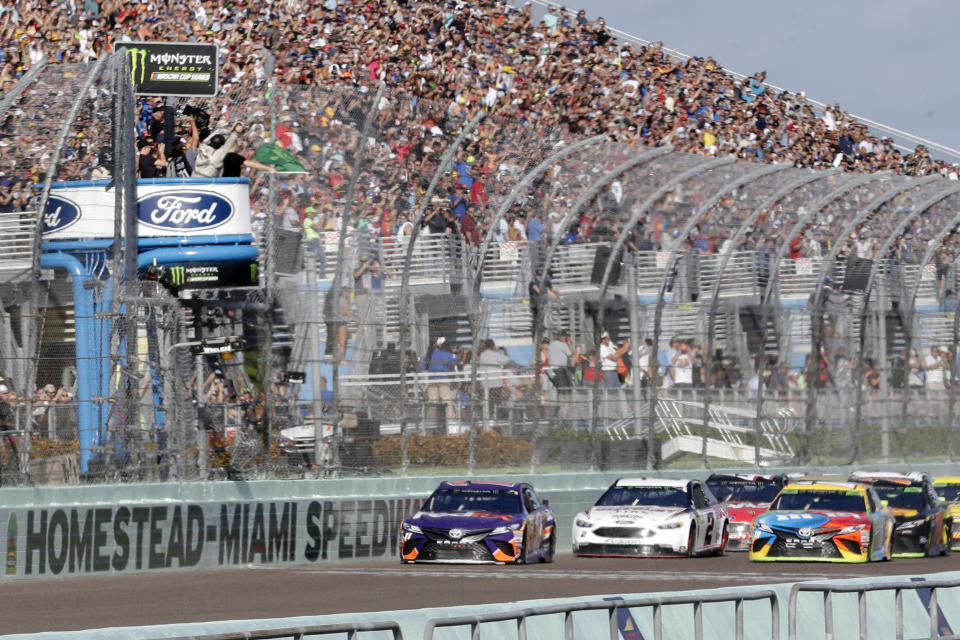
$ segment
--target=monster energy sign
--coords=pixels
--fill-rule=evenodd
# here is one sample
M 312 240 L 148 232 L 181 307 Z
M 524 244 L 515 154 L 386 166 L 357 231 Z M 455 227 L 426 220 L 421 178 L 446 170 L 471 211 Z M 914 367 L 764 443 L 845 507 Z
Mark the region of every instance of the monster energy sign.
M 156 96 L 216 96 L 218 88 L 218 47 L 214 44 L 141 42 L 118 43 L 129 53 L 131 76 L 136 94 Z
M 256 262 L 237 261 L 220 263 L 189 263 L 182 265 L 163 266 L 159 278 L 160 282 L 169 288 L 176 291 L 184 289 L 215 288 L 252 286 L 258 285 L 258 266 Z

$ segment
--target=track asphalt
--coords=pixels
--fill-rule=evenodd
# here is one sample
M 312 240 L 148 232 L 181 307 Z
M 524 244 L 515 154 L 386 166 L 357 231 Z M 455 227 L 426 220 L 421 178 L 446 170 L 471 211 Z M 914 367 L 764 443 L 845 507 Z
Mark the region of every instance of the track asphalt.
M 815 563 L 750 563 L 743 552 L 718 558 L 678 559 L 592 559 L 560 554 L 555 563 L 520 566 L 450 565 L 400 565 L 397 561 L 270 568 L 241 568 L 221 571 L 177 572 L 16 581 L 0 584 L 0 627 L 5 634 L 189 622 L 316 615 L 520 601 L 541 598 L 634 594 L 883 575 L 912 576 L 960 569 L 960 552 L 944 558 L 898 559 L 890 562 L 855 565 Z

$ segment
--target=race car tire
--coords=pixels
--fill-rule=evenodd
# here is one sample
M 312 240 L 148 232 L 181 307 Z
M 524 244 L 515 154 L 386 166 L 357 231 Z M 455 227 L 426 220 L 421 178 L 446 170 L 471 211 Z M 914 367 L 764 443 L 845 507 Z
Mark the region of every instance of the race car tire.
M 526 538 L 524 535 L 524 539 L 521 545 L 520 553 L 514 562 L 514 564 L 521 565 L 527 563 L 527 547 Z
M 546 555 L 542 555 L 539 562 L 546 563 L 550 563 L 554 562 L 555 557 L 556 545 L 556 539 L 555 535 L 551 532 L 548 548 Z
M 725 552 L 725 548 L 728 542 L 729 538 L 727 523 L 725 522 L 723 526 L 723 530 L 722 534 L 719 548 L 715 550 L 713 555 L 717 557 L 723 556 Z
M 695 525 L 691 523 L 688 538 L 687 553 L 687 557 L 691 557 L 691 558 L 696 556 L 695 550 L 696 534 L 696 530 Z

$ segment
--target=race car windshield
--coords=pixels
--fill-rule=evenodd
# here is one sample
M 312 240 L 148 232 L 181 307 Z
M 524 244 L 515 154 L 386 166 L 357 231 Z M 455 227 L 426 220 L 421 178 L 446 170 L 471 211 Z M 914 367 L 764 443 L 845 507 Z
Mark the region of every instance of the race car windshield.
M 764 480 L 752 481 L 723 481 L 707 482 L 711 491 L 718 500 L 724 502 L 738 502 L 771 503 L 782 487 L 773 482 Z
M 515 514 L 521 512 L 519 491 L 507 489 L 457 489 L 439 489 L 431 497 L 425 507 L 425 511 L 446 513 L 459 512 L 480 512 L 502 514 Z
M 771 506 L 771 510 L 795 510 L 799 511 L 816 510 L 826 510 L 852 512 L 865 512 L 866 508 L 864 496 L 856 491 L 802 490 L 794 490 L 784 489 Z
M 689 502 L 686 491 L 679 487 L 636 487 L 616 486 L 611 488 L 597 501 L 596 506 L 640 506 L 687 507 Z
M 920 510 L 924 508 L 924 496 L 920 487 L 884 487 L 875 485 L 874 487 L 882 500 L 886 500 L 889 507 L 916 510 Z
M 960 484 L 955 484 L 951 485 L 935 485 L 935 488 L 939 496 L 944 498 L 948 502 L 960 502 Z

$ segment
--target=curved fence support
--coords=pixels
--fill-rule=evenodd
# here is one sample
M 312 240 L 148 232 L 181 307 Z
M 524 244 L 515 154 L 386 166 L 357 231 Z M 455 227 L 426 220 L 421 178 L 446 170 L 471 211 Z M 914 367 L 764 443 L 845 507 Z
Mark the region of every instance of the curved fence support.
M 819 346 L 821 338 L 823 305 L 819 303 L 822 296 L 822 290 L 827 271 L 834 267 L 837 256 L 843 244 L 837 241 L 824 258 L 814 282 L 813 298 L 815 305 L 811 312 L 811 360 L 810 364 L 813 368 L 812 374 L 816 379 L 820 374 Z M 934 178 L 929 177 L 910 184 L 899 184 L 881 194 L 858 212 L 856 216 L 843 227 L 837 238 L 846 238 L 865 220 L 876 213 L 882 206 L 907 190 L 921 186 Z M 801 460 L 805 462 L 810 458 L 809 446 L 816 406 L 816 385 L 808 385 L 805 413 L 805 426 L 804 449 L 801 453 Z M 859 416 L 854 417 L 855 430 L 859 428 Z M 861 360 L 863 355 L 861 346 Z
M 903 324 L 905 331 L 905 337 L 903 355 L 904 362 L 909 364 L 910 354 L 913 347 L 914 325 L 916 314 L 916 300 L 922 280 L 924 269 L 928 265 L 943 241 L 948 235 L 952 235 L 960 223 L 960 211 L 958 211 L 948 223 L 929 241 L 928 246 L 918 266 L 918 273 L 907 299 L 907 304 L 904 310 L 905 320 Z M 948 449 L 952 446 L 952 394 L 948 394 L 948 401 L 951 405 L 948 409 L 947 435 Z M 903 402 L 901 416 L 901 425 L 905 425 L 908 412 L 908 402 Z M 951 351 L 951 375 L 955 360 L 956 346 Z M 955 379 L 951 377 L 951 386 Z M 910 365 L 905 364 L 905 369 Z M 953 324 L 956 325 L 956 318 Z M 905 388 L 905 393 L 909 392 Z
M 447 149 L 442 157 L 426 191 L 422 196 L 417 208 L 410 237 L 407 241 L 405 260 L 401 280 L 399 299 L 400 321 L 398 345 L 400 350 L 400 388 L 402 409 L 400 429 L 401 433 L 401 467 L 403 476 L 408 472 L 409 460 L 407 451 L 408 433 L 406 421 L 407 383 L 407 355 L 409 350 L 410 322 L 409 314 L 410 310 L 409 289 L 410 265 L 412 261 L 414 249 L 427 206 L 436 188 L 442 174 L 466 139 L 486 116 L 486 112 L 481 110 L 476 113 L 462 128 L 456 139 Z M 474 372 L 472 388 L 476 385 L 476 376 Z M 473 441 L 475 436 L 471 435 L 471 456 Z M 474 340 L 474 354 L 476 349 L 476 340 Z
M 808 178 L 793 184 L 789 190 L 779 190 L 767 198 L 757 207 L 738 229 L 730 244 L 736 248 L 739 241 L 752 227 L 762 214 L 788 194 L 800 187 L 824 178 L 818 176 Z M 722 255 L 718 275 L 710 293 L 707 326 L 708 335 L 707 344 L 713 347 L 715 336 L 715 319 L 724 274 L 732 252 Z M 854 178 L 815 202 L 801 219 L 804 223 L 812 218 L 831 202 L 874 178 Z M 711 394 L 707 393 L 705 397 L 703 440 L 702 447 L 702 461 L 707 466 L 707 434 L 709 427 Z M 760 467 L 761 431 L 758 417 L 755 434 L 754 453 L 754 463 Z M 762 400 L 765 359 L 762 353 L 758 365 L 758 383 L 757 396 Z M 705 360 L 705 377 L 711 380 L 713 359 L 708 356 Z M 769 273 L 764 286 L 776 278 L 776 270 L 779 266 L 779 259 L 773 271 Z M 766 321 L 762 319 L 761 324 L 764 330 L 761 345 L 765 344 Z M 788 246 L 793 234 L 783 242 L 783 246 Z M 765 307 L 761 307 L 761 313 L 766 314 Z M 797 224 L 796 229 L 803 229 Z
M 865 286 L 863 300 L 860 311 L 860 317 L 864 318 L 869 307 L 871 292 L 875 276 L 880 263 L 898 237 L 909 224 L 929 208 L 953 194 L 960 192 L 960 187 L 956 186 L 940 190 L 914 208 L 908 215 L 901 219 L 894 229 L 887 237 L 877 253 L 878 258 L 871 264 Z M 822 347 L 825 306 L 822 294 L 823 280 L 823 270 L 815 285 L 815 306 L 811 320 L 812 333 L 811 362 L 815 362 L 814 367 L 815 375 L 820 376 L 819 354 Z M 815 409 L 816 393 L 808 394 L 807 403 L 807 425 L 808 433 L 811 426 Z M 855 423 L 854 440 L 852 450 L 852 463 L 860 457 L 859 424 Z M 862 388 L 857 400 L 862 400 Z
M 809 211 L 798 219 L 785 236 L 783 241 L 778 247 L 770 268 L 771 276 L 768 280 L 761 295 L 760 301 L 761 309 L 765 311 L 768 306 L 778 278 L 780 266 L 788 251 L 790 242 L 813 218 L 815 213 L 837 198 L 853 189 L 879 178 L 875 175 L 866 178 L 856 179 L 851 183 L 845 184 L 822 198 L 823 205 L 819 207 L 811 207 Z M 756 399 L 756 420 L 758 424 L 762 418 L 762 414 L 764 395 L 758 392 Z M 758 374 L 758 380 L 764 380 L 766 363 L 765 359 L 761 359 Z M 765 344 L 767 337 L 767 322 L 761 322 L 761 344 Z M 893 197 L 900 190 L 888 192 L 888 199 Z M 877 199 L 881 204 L 886 201 L 882 196 Z M 759 451 L 755 451 L 755 456 L 759 458 Z
M 664 147 L 647 150 L 622 163 L 603 175 L 591 184 L 578 198 L 562 219 L 559 228 L 553 230 L 551 241 L 547 249 L 542 265 L 545 280 L 550 270 L 555 252 L 566 232 L 582 208 L 595 197 L 608 185 L 619 176 L 632 169 L 673 151 L 671 147 Z M 539 291 L 534 326 L 534 335 L 535 371 L 542 370 L 542 359 L 539 347 L 544 331 L 543 318 L 547 305 L 547 287 L 542 286 Z M 591 466 L 596 462 L 595 439 L 590 435 L 590 454 Z M 538 391 L 540 390 L 539 375 L 535 383 Z M 558 363 L 551 363 L 551 367 L 555 367 Z
M 345 264 L 346 231 L 350 223 L 356 185 L 365 160 L 367 143 L 381 98 L 385 90 L 385 84 L 381 82 L 367 112 L 361 134 L 350 180 L 345 196 L 345 207 L 339 232 L 336 266 L 328 295 L 332 296 L 332 304 L 327 307 L 332 310 L 334 317 L 333 327 L 335 332 L 336 345 L 333 351 L 332 385 L 333 395 L 332 417 L 333 421 L 333 463 L 335 469 L 340 467 L 340 444 L 342 437 L 340 430 L 340 413 L 339 409 L 340 393 L 340 375 L 339 371 L 344 354 L 339 347 L 339 328 L 347 320 L 341 316 L 340 302 L 342 282 Z M 331 337 L 327 335 L 328 351 Z
M 488 251 L 500 222 L 528 186 L 550 168 L 567 158 L 583 150 L 598 144 L 609 138 L 605 134 L 583 139 L 549 156 L 524 175 L 508 194 L 498 209 L 480 246 L 476 258 L 476 265 L 471 278 L 469 291 L 471 296 L 470 315 L 473 337 L 471 360 L 471 377 L 472 403 L 477 392 L 476 385 L 478 369 L 480 302 L 475 295 L 480 285 Z M 536 451 L 538 426 L 535 426 L 532 440 L 531 473 L 537 465 Z M 536 376 L 535 388 L 536 397 L 541 397 L 540 377 Z M 471 455 L 468 468 L 472 471 L 474 459 Z M 475 433 L 471 429 L 471 444 L 475 442 Z M 474 448 L 470 445 L 469 449 L 472 453 Z M 536 421 L 539 423 L 539 412 Z M 533 348 L 537 349 L 536 341 Z
M 549 156 L 532 169 L 527 172 L 508 194 L 496 213 L 479 249 L 478 262 L 474 271 L 473 281 L 478 282 L 480 280 L 487 253 L 495 235 L 500 221 L 528 186 L 548 169 L 570 156 L 582 150 L 598 144 L 609 138 L 604 134 L 584 139 L 566 147 Z
M 661 335 L 663 313 L 666 302 L 665 297 L 670 279 L 676 267 L 678 259 L 678 250 L 681 244 L 687 240 L 692 230 L 707 211 L 702 208 L 697 210 L 687 219 L 677 239 L 677 245 L 671 249 L 661 280 L 654 313 L 653 334 L 653 346 L 649 357 L 651 376 L 651 382 L 648 412 L 648 457 L 653 455 L 652 449 L 655 439 L 656 421 L 656 408 L 658 400 L 658 386 L 657 377 L 660 365 L 659 360 L 659 347 Z M 711 198 L 715 204 L 727 190 L 725 188 Z M 651 464 L 648 458 L 648 466 Z M 652 202 L 646 206 L 651 206 Z
M 600 286 L 600 297 L 602 301 L 605 297 L 614 261 L 618 259 L 628 236 L 650 208 L 662 197 L 688 179 L 704 172 L 731 164 L 732 158 L 711 158 L 677 175 L 651 193 L 639 207 L 635 208 L 622 233 L 618 235 L 605 266 Z M 681 234 L 677 246 L 672 249 L 667 269 L 662 280 L 658 298 L 654 326 L 653 350 L 650 357 L 654 374 L 651 387 L 651 404 L 647 458 L 653 454 L 652 438 L 655 428 L 656 378 L 660 323 L 662 318 L 663 302 L 668 276 L 675 264 L 676 251 L 680 243 L 684 242 L 692 229 L 692 224 L 687 224 Z M 594 389 L 594 408 L 591 427 L 592 432 L 596 430 L 598 404 L 599 376 L 595 376 Z M 598 313 L 598 333 L 604 325 L 606 305 L 601 304 Z M 630 294 L 636 296 L 635 291 Z

